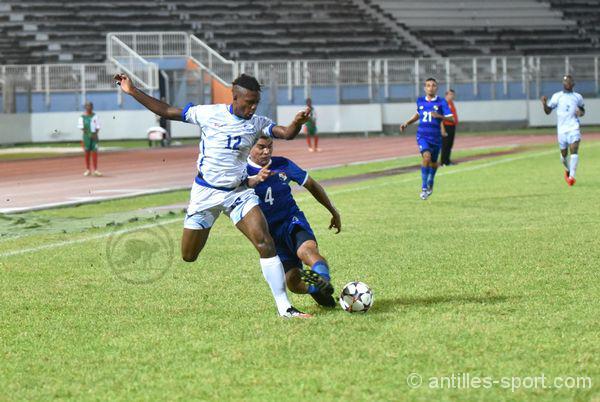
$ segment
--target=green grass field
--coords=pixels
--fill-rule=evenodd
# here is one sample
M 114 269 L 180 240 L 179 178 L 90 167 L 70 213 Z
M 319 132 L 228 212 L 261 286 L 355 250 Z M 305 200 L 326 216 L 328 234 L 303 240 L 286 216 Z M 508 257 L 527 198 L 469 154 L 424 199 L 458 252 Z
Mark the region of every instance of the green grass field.
M 327 188 L 342 214 L 343 231 L 337 236 L 327 230 L 328 213 L 304 192 L 297 196 L 330 263 L 337 291 L 350 280 L 367 282 L 375 292 L 375 305 L 366 315 L 321 310 L 309 297 L 293 295 L 294 305 L 316 315 L 312 320 L 285 320 L 278 318 L 254 250 L 223 216 L 219 219 L 199 260 L 189 265 L 178 258 L 183 214 L 179 210 L 141 211 L 146 208 L 187 202 L 186 191 L 20 215 L 0 216 L 0 367 L 0 400 L 279 400 L 436 400 L 457 401 L 600 400 L 600 235 L 600 142 L 582 144 L 578 182 L 572 189 L 565 184 L 555 147 L 545 147 L 521 153 L 460 164 L 439 170 L 434 196 L 425 203 L 418 198 L 420 178 L 416 172 Z M 390 165 L 385 161 L 382 166 L 368 164 L 314 174 L 322 179 L 370 171 Z M 450 383 L 452 376 L 471 382 Z

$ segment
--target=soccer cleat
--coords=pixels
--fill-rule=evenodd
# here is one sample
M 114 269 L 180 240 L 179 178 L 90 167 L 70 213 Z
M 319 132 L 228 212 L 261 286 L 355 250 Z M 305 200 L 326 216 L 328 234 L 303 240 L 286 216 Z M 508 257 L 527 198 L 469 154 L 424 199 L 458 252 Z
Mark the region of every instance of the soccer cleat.
M 569 177 L 567 180 L 567 182 L 569 186 L 573 186 L 576 182 L 576 179 L 573 177 Z
M 94 176 L 98 177 L 102 176 L 102 173 L 100 171 L 96 170 L 93 173 Z
M 286 318 L 311 318 L 314 316 L 313 315 L 299 311 L 295 307 L 291 306 L 292 307 L 288 308 L 285 314 L 281 315 L 281 317 Z
M 427 187 L 426 192 L 428 197 L 432 195 L 433 191 L 433 186 L 428 186 L 428 189 Z
M 308 269 L 300 269 L 300 275 L 301 279 L 306 283 L 310 285 L 314 285 L 320 292 L 331 295 L 333 292 L 333 288 L 328 279 L 316 272 L 312 270 Z
M 337 304 L 335 300 L 332 296 L 332 294 L 327 294 L 323 292 L 319 291 L 319 292 L 311 294 L 310 294 L 313 299 L 314 299 L 316 303 L 324 307 L 328 307 L 331 308 L 336 307 Z M 333 288 L 331 288 L 332 292 L 333 294 Z
M 565 171 L 564 176 L 564 178 L 567 183 L 568 185 L 569 183 L 570 173 L 569 171 Z
M 429 196 L 427 189 L 423 189 L 420 195 L 420 198 L 423 200 L 427 200 Z
M 89 176 L 90 174 L 90 170 L 86 170 L 83 174 L 83 176 Z

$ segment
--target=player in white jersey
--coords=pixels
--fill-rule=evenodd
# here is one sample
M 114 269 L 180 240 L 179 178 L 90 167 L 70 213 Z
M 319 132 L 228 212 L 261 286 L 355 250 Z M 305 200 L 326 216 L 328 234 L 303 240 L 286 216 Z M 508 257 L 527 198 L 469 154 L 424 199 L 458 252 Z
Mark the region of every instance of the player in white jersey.
M 561 161 L 565 168 L 565 180 L 569 186 L 573 186 L 576 182 L 575 178 L 578 161 L 578 150 L 581 138 L 579 117 L 583 116 L 585 112 L 583 98 L 579 93 L 573 91 L 575 83 L 571 75 L 567 75 L 563 77 L 563 91 L 557 92 L 549 99 L 545 96 L 541 97 L 544 112 L 548 115 L 556 108 L 557 118 L 557 129 L 558 139 L 561 155 Z M 570 150 L 570 159 L 568 156 Z
M 286 292 L 284 268 L 278 256 L 264 216 L 259 207 L 259 201 L 252 188 L 274 174 L 265 166 L 256 176 L 248 177 L 246 167 L 248 155 L 255 140 L 262 134 L 284 139 L 292 139 L 297 136 L 303 124 L 309 119 L 310 108 L 298 112 L 290 125 L 286 126 L 277 125 L 268 118 L 255 115 L 260 98 L 260 85 L 254 77 L 243 74 L 232 83 L 233 101 L 231 105 L 222 104 L 194 106 L 190 103 L 183 109 L 173 107 L 138 90 L 126 74 L 117 74 L 114 78 L 124 91 L 154 113 L 168 119 L 182 121 L 199 125 L 202 130 L 197 175 L 192 187 L 190 201 L 186 214 L 182 239 L 182 258 L 189 263 L 195 261 L 206 243 L 211 227 L 221 212 L 227 214 L 239 230 L 253 243 L 259 254 L 263 274 L 273 293 L 280 316 L 306 318 L 311 316 L 297 310 L 291 305 Z

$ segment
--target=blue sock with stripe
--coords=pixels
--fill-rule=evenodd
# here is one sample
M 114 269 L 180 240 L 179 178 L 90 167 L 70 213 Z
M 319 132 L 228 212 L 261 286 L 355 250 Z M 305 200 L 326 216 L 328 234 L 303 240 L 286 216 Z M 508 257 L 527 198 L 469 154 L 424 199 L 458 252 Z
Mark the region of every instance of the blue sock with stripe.
M 330 276 L 328 264 L 323 260 L 321 260 L 312 265 L 311 270 L 317 273 L 329 281 L 330 280 Z M 313 285 L 309 285 L 308 288 L 308 293 L 311 294 L 317 293 L 319 290 Z
M 429 187 L 433 188 L 434 180 L 435 175 L 437 171 L 437 168 L 430 167 L 430 172 L 427 183 L 428 187 Z
M 421 167 L 422 185 L 422 189 L 426 189 L 428 181 L 430 168 L 428 167 L 423 166 Z

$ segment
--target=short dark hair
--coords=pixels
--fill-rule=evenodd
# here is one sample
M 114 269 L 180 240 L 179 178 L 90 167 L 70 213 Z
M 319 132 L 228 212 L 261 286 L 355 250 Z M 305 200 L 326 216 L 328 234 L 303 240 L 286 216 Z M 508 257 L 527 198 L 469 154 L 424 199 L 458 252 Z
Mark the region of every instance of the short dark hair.
M 257 80 L 253 77 L 245 74 L 241 74 L 240 76 L 235 79 L 232 83 L 235 86 L 239 86 L 248 90 L 257 92 L 261 92 L 261 86 Z
M 449 89 L 448 89 L 446 93 L 455 93 L 455 90 L 451 88 Z
M 437 85 L 437 81 L 436 79 L 432 77 L 428 77 L 425 81 L 425 82 L 432 81 L 436 83 Z

